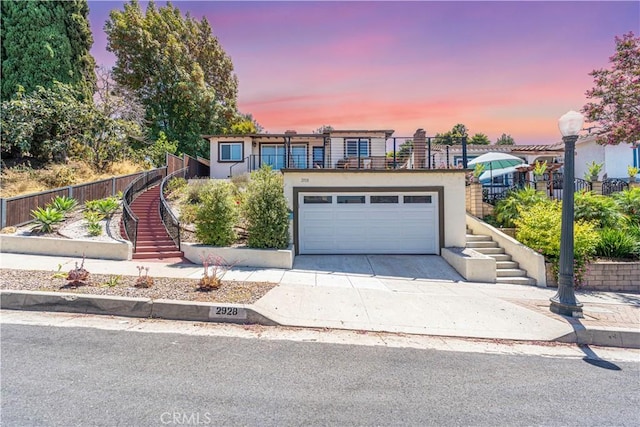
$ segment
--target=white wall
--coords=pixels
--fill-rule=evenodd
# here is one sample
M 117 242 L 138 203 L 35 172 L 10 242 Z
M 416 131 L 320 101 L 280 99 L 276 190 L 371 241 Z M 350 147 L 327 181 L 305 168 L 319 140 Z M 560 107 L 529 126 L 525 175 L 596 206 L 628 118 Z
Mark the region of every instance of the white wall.
M 606 172 L 608 178 L 628 178 L 627 167 L 633 164 L 633 150 L 630 144 L 622 143 L 618 145 L 600 145 L 595 142 L 595 136 L 593 135 L 580 140 L 576 143 L 575 174 L 576 178 L 583 178 L 588 169 L 587 165 L 594 161 L 597 163 L 604 163 L 604 166 L 599 176 L 600 180 Z
M 243 158 L 249 157 L 252 153 L 252 137 L 215 136 L 210 138 L 210 177 L 215 178 L 224 179 L 229 177 L 230 167 L 235 164 L 232 162 L 224 162 L 220 163 L 218 160 L 219 148 L 219 142 L 233 142 L 244 141 L 244 147 Z M 247 166 L 245 162 L 245 165 L 239 164 L 233 168 L 233 174 L 238 175 L 247 171 Z

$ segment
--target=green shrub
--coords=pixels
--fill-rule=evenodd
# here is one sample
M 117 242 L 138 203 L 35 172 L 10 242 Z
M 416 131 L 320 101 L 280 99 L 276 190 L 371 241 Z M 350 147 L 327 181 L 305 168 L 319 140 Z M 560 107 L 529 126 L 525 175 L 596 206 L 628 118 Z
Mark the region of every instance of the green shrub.
M 272 172 L 271 168 L 267 166 L 253 172 L 245 196 L 242 201 L 242 211 L 247 227 L 247 246 L 255 248 L 286 248 L 289 243 L 289 217 L 286 199 L 284 195 L 283 178 L 281 174 Z
M 190 224 L 195 222 L 197 213 L 199 207 L 195 204 L 190 204 L 184 203 L 180 205 L 180 209 L 179 222 L 186 223 Z
M 589 191 L 581 191 L 574 194 L 574 207 L 575 205 L 574 216 L 575 220 L 583 220 L 593 222 L 600 228 L 613 227 L 621 220 L 622 216 L 615 201 L 609 197 L 601 195 L 597 195 Z
M 234 228 L 238 220 L 238 209 L 232 194 L 233 194 L 232 184 L 224 181 L 213 181 L 207 190 L 201 194 L 202 201 L 197 209 L 195 221 L 197 239 L 204 244 L 216 246 L 228 246 L 236 240 L 236 236 Z
M 84 218 L 87 222 L 87 228 L 90 235 L 94 236 L 98 236 L 102 234 L 102 226 L 99 222 L 105 218 L 101 213 L 94 211 L 89 211 L 85 210 L 83 214 Z
M 57 196 L 47 205 L 63 213 L 63 215 L 71 211 L 76 207 L 78 203 L 76 199 L 65 196 Z
M 165 187 L 167 195 L 171 196 L 172 198 L 176 198 L 182 195 L 181 193 L 185 190 L 188 184 L 187 179 L 180 177 L 174 177 L 168 181 L 166 187 Z
M 89 201 L 85 202 L 85 210 L 96 212 L 102 215 L 107 218 L 112 216 L 118 209 L 120 205 L 119 200 L 115 197 L 109 197 L 102 199 Z
M 198 179 L 196 180 L 190 180 L 186 189 L 184 197 L 184 202 L 193 204 L 197 204 L 201 202 L 204 194 L 208 192 L 215 184 L 215 180 L 205 179 Z
M 516 236 L 517 240 L 544 255 L 547 260 L 552 263 L 557 271 L 559 261 L 561 229 L 561 202 L 548 200 L 520 210 L 520 218 L 514 221 L 517 227 Z M 577 285 L 581 284 L 587 261 L 594 257 L 599 238 L 595 224 L 582 220 L 574 221 L 574 278 Z
M 52 207 L 47 207 L 43 209 L 42 207 L 39 207 L 31 211 L 31 215 L 34 219 L 36 226 L 32 229 L 37 232 L 48 233 L 54 231 L 55 226 L 60 223 L 64 220 L 64 214 L 56 209 Z
M 536 191 L 534 188 L 528 187 L 514 191 L 511 191 L 505 198 L 496 203 L 494 214 L 499 225 L 510 228 L 515 226 L 514 221 L 519 218 L 519 208 L 526 209 L 529 207 L 546 200 L 546 196 L 541 192 Z
M 629 233 L 628 230 L 613 228 L 605 228 L 600 231 L 600 240 L 596 248 L 596 255 L 598 256 L 612 258 L 633 258 L 639 256 L 640 246 L 640 242 L 634 235 Z
M 629 223 L 634 224 L 640 224 L 640 188 L 634 188 L 616 193 L 611 197 L 617 205 L 622 214 L 625 216 Z

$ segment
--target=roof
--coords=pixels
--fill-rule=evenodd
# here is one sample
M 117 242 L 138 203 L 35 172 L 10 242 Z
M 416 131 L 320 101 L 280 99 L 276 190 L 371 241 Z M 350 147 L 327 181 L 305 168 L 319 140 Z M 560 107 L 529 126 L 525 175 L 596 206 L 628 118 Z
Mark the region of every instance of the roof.
M 320 138 L 320 137 L 350 133 L 368 134 L 373 133 L 383 133 L 389 138 L 394 132 L 394 130 L 388 129 L 357 129 L 353 130 L 335 129 L 334 130 L 322 133 L 323 134 L 317 133 L 306 134 L 298 133 L 267 133 L 245 134 L 224 134 L 202 135 L 200 136 L 204 139 L 209 139 L 213 137 L 238 138 L 250 137 L 253 138 L 261 138 L 280 137 L 278 138 L 291 137 Z

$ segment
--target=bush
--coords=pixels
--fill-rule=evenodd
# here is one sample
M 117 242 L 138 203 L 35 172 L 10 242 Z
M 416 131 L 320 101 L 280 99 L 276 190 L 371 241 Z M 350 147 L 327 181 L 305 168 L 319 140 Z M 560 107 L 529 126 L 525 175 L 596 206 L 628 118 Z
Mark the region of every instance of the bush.
M 619 222 L 622 216 L 615 201 L 609 197 L 601 195 L 597 195 L 589 191 L 581 191 L 574 194 L 574 207 L 575 205 L 574 216 L 575 220 L 583 220 L 596 223 L 599 228 L 613 227 Z
M 213 181 L 207 190 L 201 194 L 202 200 L 200 205 L 197 210 L 195 222 L 197 239 L 204 244 L 216 246 L 228 246 L 236 240 L 236 236 L 234 228 L 238 220 L 238 213 L 237 206 L 232 195 L 233 193 L 232 184 L 224 181 Z
M 557 201 L 548 200 L 520 210 L 520 218 L 514 221 L 517 227 L 516 236 L 517 240 L 544 255 L 547 260 L 553 264 L 555 269 L 558 269 L 560 250 L 561 224 L 561 204 Z M 574 268 L 576 285 L 581 284 L 587 262 L 594 256 L 599 239 L 595 224 L 583 220 L 579 220 L 574 222 Z
M 187 179 L 180 177 L 175 177 L 170 179 L 165 187 L 167 195 L 173 196 L 171 198 L 176 198 L 181 195 L 181 194 L 186 188 L 188 184 Z
M 632 234 L 626 230 L 614 228 L 605 228 L 600 231 L 600 240 L 596 248 L 596 255 L 598 256 L 612 258 L 633 258 L 640 255 L 640 241 Z
M 615 193 L 612 197 L 618 208 L 631 224 L 640 224 L 640 188 L 633 188 L 621 192 Z
M 247 226 L 248 241 L 247 246 L 255 248 L 286 248 L 289 243 L 289 218 L 287 204 L 283 189 L 283 178 L 281 174 L 273 172 L 268 166 L 252 173 L 250 182 L 242 202 L 242 210 Z
M 64 214 L 56 209 L 52 207 L 47 207 L 43 209 L 42 207 L 39 207 L 34 210 L 30 211 L 36 225 L 33 229 L 35 231 L 45 233 L 49 233 L 53 231 L 55 226 L 60 223 L 64 220 Z
M 65 196 L 57 196 L 50 202 L 49 206 L 63 213 L 63 215 L 66 214 L 76 207 L 78 203 L 76 199 Z
M 215 184 L 215 180 L 205 179 L 200 179 L 196 180 L 190 180 L 186 189 L 184 199 L 184 203 L 199 204 L 203 199 L 203 195 L 209 191 Z
M 109 197 L 102 199 L 89 201 L 85 202 L 85 210 L 89 211 L 96 212 L 108 218 L 112 216 L 118 209 L 120 205 L 118 198 L 114 197 Z
M 524 209 L 546 200 L 546 196 L 541 192 L 536 191 L 534 188 L 527 187 L 515 191 L 511 191 L 505 198 L 496 203 L 494 214 L 499 225 L 510 228 L 515 226 L 514 221 L 520 217 L 519 210 L 520 208 Z

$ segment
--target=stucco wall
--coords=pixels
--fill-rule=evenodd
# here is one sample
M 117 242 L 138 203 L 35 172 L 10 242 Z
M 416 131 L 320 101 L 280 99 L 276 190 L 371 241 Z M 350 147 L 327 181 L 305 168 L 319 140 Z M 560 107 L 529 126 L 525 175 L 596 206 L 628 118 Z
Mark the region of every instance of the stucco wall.
M 627 167 L 633 164 L 633 150 L 629 144 L 609 145 L 600 145 L 595 142 L 595 136 L 591 136 L 577 142 L 576 147 L 575 170 L 575 176 L 578 178 L 583 178 L 588 169 L 587 165 L 593 161 L 605 164 L 599 176 L 600 180 L 606 172 L 608 178 L 628 178 Z
M 82 257 L 83 255 L 89 258 L 119 260 L 128 260 L 132 259 L 132 246 L 130 242 L 109 242 L 73 239 L 30 237 L 7 235 L 0 235 L 0 245 L 2 252 L 13 253 L 65 256 L 72 257 Z
M 243 154 L 243 160 L 252 154 L 252 145 L 250 137 L 236 137 L 231 136 L 227 137 L 210 137 L 210 178 L 228 178 L 230 173 L 230 167 L 236 163 L 232 162 L 218 162 L 219 142 L 237 142 L 242 141 L 244 149 Z M 239 164 L 233 168 L 233 174 L 238 175 L 247 171 L 247 165 L 246 164 Z
M 391 187 L 443 187 L 443 198 L 437 202 L 443 205 L 444 235 L 444 247 L 465 247 L 466 241 L 465 180 L 465 170 L 397 170 L 389 171 L 363 170 L 355 171 L 333 170 L 294 170 L 288 169 L 283 171 L 284 177 L 284 189 L 289 208 L 293 210 L 293 188 L 329 187 L 333 188 L 342 187 L 386 188 Z M 290 227 L 293 231 L 293 222 Z

